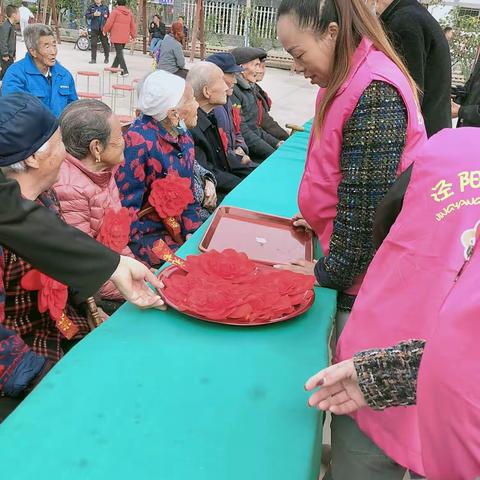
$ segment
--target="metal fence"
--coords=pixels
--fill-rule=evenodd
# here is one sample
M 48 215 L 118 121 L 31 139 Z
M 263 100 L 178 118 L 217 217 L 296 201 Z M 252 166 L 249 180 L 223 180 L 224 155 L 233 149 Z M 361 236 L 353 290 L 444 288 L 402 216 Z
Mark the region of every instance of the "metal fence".
M 245 36 L 249 16 L 251 34 L 263 39 L 270 39 L 275 38 L 277 14 L 277 7 L 254 5 L 249 12 L 246 5 L 241 5 L 218 1 L 206 1 L 204 5 L 205 29 L 211 33 L 218 35 Z M 183 5 L 187 25 L 192 26 L 194 20 L 196 5 L 194 1 L 186 1 Z

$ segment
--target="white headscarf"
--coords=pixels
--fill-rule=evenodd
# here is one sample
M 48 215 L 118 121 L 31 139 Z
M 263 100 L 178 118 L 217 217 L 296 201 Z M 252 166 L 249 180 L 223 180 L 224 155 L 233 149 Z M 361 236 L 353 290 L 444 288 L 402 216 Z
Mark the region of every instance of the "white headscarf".
M 138 91 L 138 109 L 146 115 L 150 115 L 159 121 L 164 120 L 167 116 L 167 112 L 178 105 L 183 95 L 185 88 L 185 80 L 177 76 L 162 70 L 157 70 L 148 75 L 139 86 Z

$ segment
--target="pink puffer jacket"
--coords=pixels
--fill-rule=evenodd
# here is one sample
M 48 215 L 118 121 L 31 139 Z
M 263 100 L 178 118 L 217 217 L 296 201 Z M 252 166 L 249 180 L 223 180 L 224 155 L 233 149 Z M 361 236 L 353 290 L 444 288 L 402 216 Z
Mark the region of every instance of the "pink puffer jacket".
M 115 170 L 107 170 L 99 172 L 94 172 L 86 168 L 83 163 L 67 153 L 66 158 L 61 167 L 59 178 L 54 187 L 60 201 L 62 213 L 66 222 L 96 239 L 102 224 L 105 212 L 109 207 L 118 210 L 122 207 L 119 196 L 119 192 L 114 177 Z M 102 298 L 112 300 L 123 299 L 115 287 L 112 282 L 107 282 L 100 291 Z M 133 254 L 127 246 L 121 254 L 134 258 Z

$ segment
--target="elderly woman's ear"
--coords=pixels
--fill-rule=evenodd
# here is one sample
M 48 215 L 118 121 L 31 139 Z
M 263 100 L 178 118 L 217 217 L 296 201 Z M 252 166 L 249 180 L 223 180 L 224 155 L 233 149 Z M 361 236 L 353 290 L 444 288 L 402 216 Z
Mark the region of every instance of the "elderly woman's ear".
M 172 126 L 176 127 L 178 126 L 180 121 L 180 117 L 176 108 L 172 108 L 167 111 L 167 118 L 171 124 Z
M 26 159 L 25 158 L 24 162 L 28 167 L 29 168 L 36 169 L 40 168 L 39 157 L 38 159 L 39 154 L 38 152 L 33 154 Z
M 92 156 L 95 160 L 96 164 L 101 162 L 101 154 L 103 153 L 104 149 L 103 145 L 101 144 L 100 140 L 96 139 L 95 139 L 90 142 L 89 149 Z

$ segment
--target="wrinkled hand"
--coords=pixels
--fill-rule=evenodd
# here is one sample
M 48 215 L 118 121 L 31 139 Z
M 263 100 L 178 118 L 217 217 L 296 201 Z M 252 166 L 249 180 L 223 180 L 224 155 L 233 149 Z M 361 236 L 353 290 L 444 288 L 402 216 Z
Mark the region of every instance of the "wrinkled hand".
M 309 262 L 302 259 L 292 261 L 290 264 L 280 264 L 274 265 L 274 268 L 282 270 L 287 270 L 302 274 L 314 276 L 314 270 L 316 262 L 317 261 Z
M 308 401 L 308 406 L 339 415 L 350 414 L 367 405 L 358 384 L 357 376 L 353 360 L 350 359 L 331 366 L 321 371 L 307 381 L 305 385 L 306 391 L 312 391 L 319 387 L 310 397 Z
M 242 147 L 238 147 L 235 149 L 235 153 L 240 156 L 245 156 L 246 154 L 246 153 L 243 149 Z
M 112 281 L 125 299 L 136 306 L 143 309 L 152 308 L 156 308 L 162 310 L 166 309 L 163 301 L 160 296 L 149 288 L 146 282 L 148 282 L 158 291 L 163 288 L 163 284 L 146 266 L 134 259 L 121 255 L 119 265 L 111 277 Z
M 301 228 L 303 228 L 307 230 L 313 230 L 312 228 L 304 218 L 301 213 L 298 213 L 292 217 L 292 222 L 294 227 Z
M 205 182 L 203 206 L 209 209 L 213 209 L 216 207 L 217 201 L 217 197 L 215 184 L 211 181 L 210 180 L 206 180 Z
M 8 56 L 4 56 L 3 55 L 2 60 L 6 62 L 7 61 L 11 58 Z
M 250 165 L 252 162 L 251 158 L 247 155 L 245 155 L 242 157 L 241 164 L 244 165 Z
M 276 148 L 278 148 L 285 143 L 283 142 L 285 141 L 281 141 L 277 144 Z
M 459 113 L 460 107 L 461 106 L 452 101 L 451 102 L 451 114 L 452 118 L 457 118 Z

